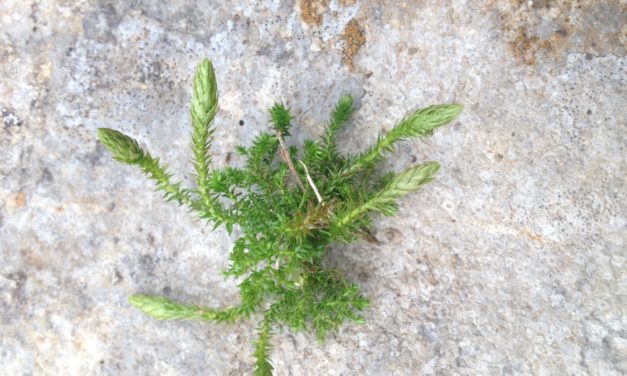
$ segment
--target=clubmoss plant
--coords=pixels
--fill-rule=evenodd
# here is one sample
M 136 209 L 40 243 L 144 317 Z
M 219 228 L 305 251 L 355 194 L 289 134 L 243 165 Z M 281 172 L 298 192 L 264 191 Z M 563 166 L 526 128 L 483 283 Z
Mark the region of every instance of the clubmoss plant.
M 164 164 L 140 147 L 137 141 L 116 130 L 100 128 L 97 133 L 100 140 L 118 161 L 139 167 L 156 185 L 166 198 L 184 205 L 217 227 L 223 224 L 229 233 L 237 225 L 243 234 L 235 242 L 224 274 L 239 281 L 241 303 L 234 307 L 210 308 L 181 304 L 164 297 L 141 294 L 130 296 L 129 303 L 158 320 L 195 319 L 217 322 L 229 322 L 253 316 L 259 318 L 257 339 L 254 344 L 255 375 L 271 375 L 270 340 L 275 329 L 282 326 L 312 332 L 321 341 L 347 321 L 363 323 L 362 311 L 370 304 L 355 284 L 350 282 L 337 270 L 324 268 L 322 260 L 335 242 L 352 242 L 367 235 L 373 216 L 379 213 L 390 217 L 398 211 L 398 199 L 431 181 L 440 167 L 437 162 L 428 162 L 410 167 L 399 173 L 377 174 L 377 166 L 399 141 L 431 135 L 435 129 L 454 120 L 463 109 L 459 104 L 429 106 L 409 114 L 387 133 L 381 133 L 374 145 L 356 155 L 342 155 L 337 151 L 336 135 L 353 114 L 353 99 L 348 95 L 341 97 L 320 140 L 306 140 L 301 151 L 284 143 L 290 132 L 293 118 L 286 106 L 278 102 L 269 111 L 271 127 L 257 136 L 249 147 L 239 146 L 235 150 L 247 160 L 244 166 L 213 169 L 209 152 L 214 131 L 213 121 L 218 109 L 218 93 L 215 74 L 211 62 L 205 58 L 196 70 L 191 107 L 192 160 L 195 170 L 195 187 L 189 188 L 174 180 Z

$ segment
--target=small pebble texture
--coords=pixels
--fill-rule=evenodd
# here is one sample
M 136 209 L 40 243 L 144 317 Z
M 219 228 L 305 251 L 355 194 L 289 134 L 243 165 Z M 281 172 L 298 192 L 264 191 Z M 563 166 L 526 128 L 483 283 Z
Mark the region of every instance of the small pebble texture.
M 237 231 L 214 230 L 176 204 L 166 203 L 137 169 L 114 162 L 95 137 L 97 127 L 113 127 L 133 136 L 168 165 L 187 184 L 191 184 L 189 106 L 194 69 L 203 57 L 212 58 L 219 82 L 220 106 L 213 146 L 214 165 L 242 164 L 232 150 L 269 128 L 267 108 L 277 101 L 288 103 L 296 118 L 291 145 L 321 134 L 333 106 L 343 93 L 351 93 L 359 110 L 339 136 L 341 152 L 356 154 L 412 110 L 432 104 L 457 102 L 466 105 L 460 118 L 425 140 L 403 143 L 383 169 L 397 170 L 428 159 L 442 162 L 436 181 L 402 200 L 398 217 L 376 219 L 371 241 L 333 246 L 324 262 L 343 271 L 372 302 L 363 325 L 349 324 L 321 346 L 310 334 L 278 330 L 272 340 L 275 375 L 621 375 L 627 374 L 627 181 L 627 58 L 627 5 L 624 1 L 504 0 L 159 1 L 1 0 L 0 9 L 0 375 L 243 375 L 252 373 L 257 320 L 228 325 L 189 321 L 157 322 L 129 306 L 127 297 L 134 293 L 160 294 L 185 302 L 217 307 L 238 304 L 237 282 L 221 278 Z

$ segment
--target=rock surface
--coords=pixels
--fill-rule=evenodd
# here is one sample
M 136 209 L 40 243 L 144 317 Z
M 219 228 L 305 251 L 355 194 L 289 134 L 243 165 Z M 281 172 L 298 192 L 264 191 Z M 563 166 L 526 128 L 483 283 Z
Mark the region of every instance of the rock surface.
M 346 91 L 356 97 L 361 110 L 341 136 L 343 152 L 360 151 L 410 110 L 433 103 L 458 102 L 467 106 L 460 119 L 423 143 L 404 144 L 389 167 L 397 169 L 427 158 L 443 162 L 437 181 L 402 201 L 402 215 L 376 221 L 377 244 L 337 245 L 326 260 L 360 284 L 372 303 L 363 326 L 350 325 L 322 346 L 308 335 L 286 332 L 275 335 L 273 361 L 278 375 L 516 375 L 528 374 L 618 375 L 627 373 L 627 308 L 626 245 L 627 229 L 626 6 L 623 1 L 463 1 L 324 0 L 231 2 L 179 1 L 38 1 L 4 0 L 0 4 L 0 322 L 0 375 L 238 375 L 251 373 L 255 321 L 232 326 L 185 322 L 155 322 L 129 307 L 126 297 L 135 292 L 156 293 L 203 305 L 220 306 L 237 303 L 235 282 L 221 280 L 232 238 L 222 229 L 213 232 L 178 206 L 164 202 L 139 172 L 114 162 L 95 139 L 96 127 L 113 127 L 133 135 L 189 182 L 188 104 L 194 67 L 203 56 L 213 59 L 222 95 L 213 152 L 217 165 L 224 165 L 235 145 L 246 144 L 268 124 L 266 108 L 278 100 L 287 102 L 296 115 L 299 138 L 319 135 L 335 100 Z

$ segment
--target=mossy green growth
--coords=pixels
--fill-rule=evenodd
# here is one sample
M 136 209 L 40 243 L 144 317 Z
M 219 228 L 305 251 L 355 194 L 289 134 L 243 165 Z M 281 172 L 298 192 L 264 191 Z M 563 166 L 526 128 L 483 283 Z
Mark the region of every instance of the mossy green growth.
M 140 294 L 128 298 L 131 304 L 157 320 L 198 319 L 217 322 L 231 322 L 241 318 L 260 317 L 258 338 L 255 342 L 255 375 L 271 375 L 270 343 L 273 330 L 280 326 L 313 332 L 320 341 L 347 321 L 363 323 L 362 311 L 370 304 L 356 285 L 348 280 L 337 270 L 323 268 L 322 259 L 335 242 L 352 242 L 367 234 L 374 214 L 393 215 L 398 211 L 397 200 L 431 181 L 440 167 L 437 162 L 428 162 L 410 167 L 399 173 L 377 174 L 377 167 L 398 141 L 427 136 L 437 128 L 454 120 L 464 108 L 457 104 L 431 106 L 417 111 L 404 118 L 387 133 L 381 133 L 373 146 L 356 155 L 342 155 L 337 151 L 336 134 L 350 119 L 353 112 L 353 101 L 349 95 L 341 97 L 320 140 L 305 140 L 302 150 L 285 145 L 293 118 L 285 105 L 277 103 L 270 110 L 270 129 L 259 134 L 249 146 L 239 146 L 235 150 L 247 160 L 243 166 L 212 169 L 209 151 L 214 130 L 213 120 L 218 110 L 218 93 L 215 75 L 211 62 L 205 58 L 197 68 L 191 107 L 192 159 L 195 170 L 195 187 L 186 188 L 179 182 L 175 182 L 165 166 L 140 147 L 137 141 L 115 130 L 104 128 L 97 130 L 99 139 L 117 161 L 138 166 L 168 198 L 186 206 L 217 227 L 223 224 L 229 233 L 237 225 L 243 234 L 234 242 L 225 276 L 239 279 L 241 303 L 236 306 L 216 309 L 181 304 L 163 297 Z

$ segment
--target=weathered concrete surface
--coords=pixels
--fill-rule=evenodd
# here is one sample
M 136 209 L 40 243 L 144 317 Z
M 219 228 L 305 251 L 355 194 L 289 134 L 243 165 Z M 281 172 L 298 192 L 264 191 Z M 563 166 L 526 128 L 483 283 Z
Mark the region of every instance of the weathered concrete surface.
M 255 322 L 226 326 L 187 322 L 156 322 L 129 308 L 125 297 L 134 292 L 160 293 L 186 301 L 219 306 L 238 302 L 234 283 L 220 278 L 231 240 L 223 230 L 213 232 L 173 204 L 165 204 L 138 172 L 112 161 L 96 141 L 94 130 L 105 125 L 133 134 L 189 182 L 188 109 L 193 69 L 203 56 L 213 58 L 219 79 L 221 100 L 214 150 L 216 162 L 223 166 L 230 150 L 268 126 L 265 109 L 276 100 L 286 101 L 295 112 L 301 137 L 319 134 L 330 109 L 343 91 L 359 98 L 360 112 L 342 136 L 344 151 L 355 152 L 365 147 L 406 112 L 426 104 L 455 101 L 467 105 L 460 119 L 425 142 L 403 145 L 390 167 L 399 169 L 415 160 L 436 159 L 444 165 L 436 182 L 403 201 L 401 216 L 376 221 L 378 245 L 365 243 L 336 247 L 327 260 L 360 284 L 373 303 L 364 326 L 349 326 L 322 347 L 306 334 L 276 334 L 273 361 L 279 375 L 431 375 L 523 374 L 616 375 L 627 373 L 626 184 L 626 4 L 622 1 L 325 1 L 187 2 L 118 1 L 1 1 L 0 8 L 0 302 L 0 375 L 236 375 L 250 373 Z

